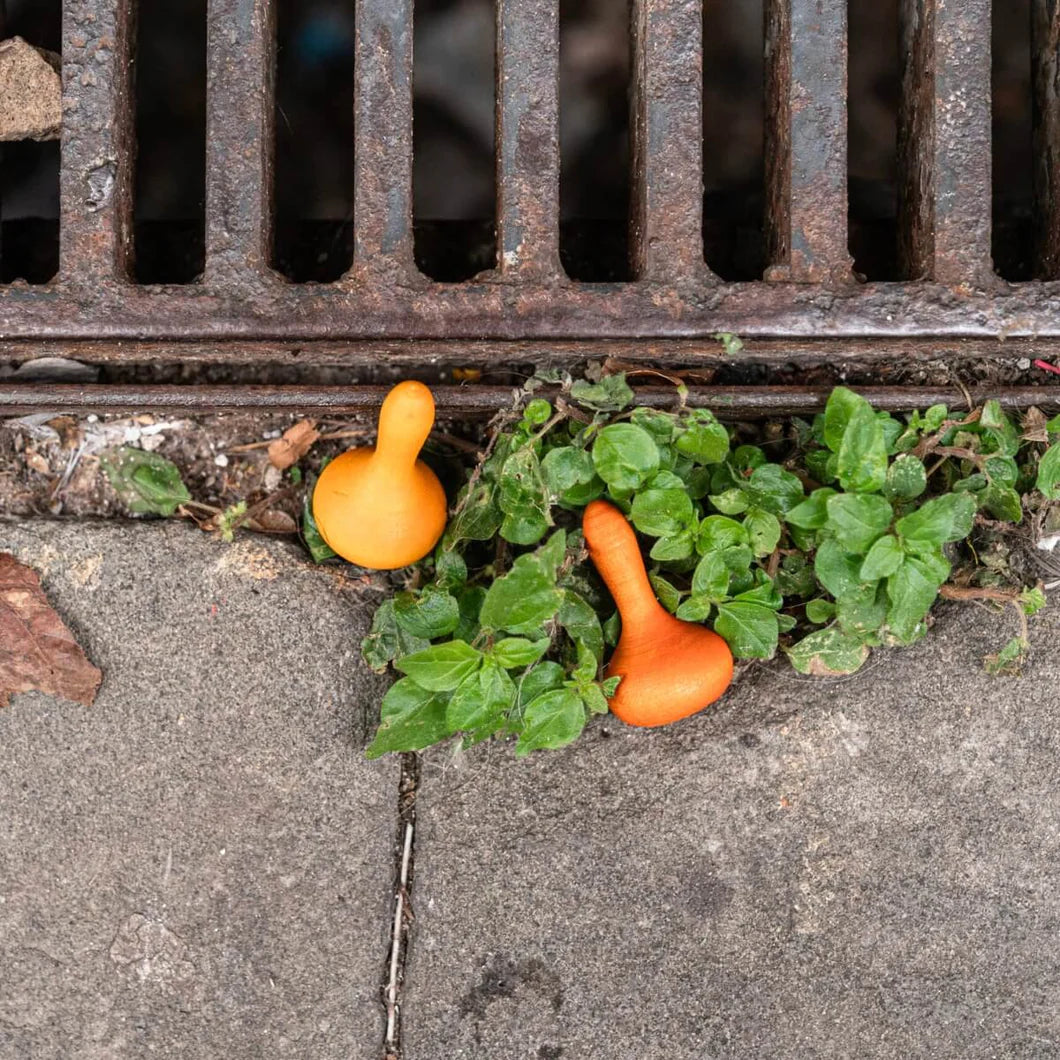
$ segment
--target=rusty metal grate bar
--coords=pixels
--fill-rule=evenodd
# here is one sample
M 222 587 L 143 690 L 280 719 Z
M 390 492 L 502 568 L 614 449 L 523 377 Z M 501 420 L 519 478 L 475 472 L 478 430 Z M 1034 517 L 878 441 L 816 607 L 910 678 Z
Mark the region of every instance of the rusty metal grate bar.
M 497 234 L 500 276 L 528 283 L 552 284 L 562 275 L 559 254 L 559 139 L 558 132 L 559 0 L 497 0 Z
M 899 165 L 901 173 L 899 250 L 905 274 L 914 279 L 924 277 L 952 286 L 967 285 L 991 289 L 996 283 L 991 261 L 991 117 L 990 94 L 991 0 L 903 0 L 901 11 L 903 42 L 903 87 L 899 127 Z
M 773 280 L 841 285 L 851 280 L 851 261 L 847 243 L 847 0 L 767 0 L 767 81 L 769 118 L 766 129 L 767 189 L 767 229 L 771 266 L 768 275 Z
M 702 158 L 702 4 L 685 0 L 634 0 L 632 20 L 634 114 L 630 129 L 633 143 L 633 193 L 631 239 L 634 276 L 645 281 L 679 284 L 697 280 L 704 287 L 717 281 L 704 262 L 702 240 L 703 193 Z
M 415 275 L 412 230 L 412 128 L 413 0 L 358 0 L 355 65 L 357 76 L 355 88 L 354 270 L 351 278 L 370 283 L 372 275 L 382 278 L 400 276 L 407 282 Z
M 206 280 L 211 287 L 243 288 L 261 281 L 266 277 L 271 245 L 272 219 L 272 173 L 271 154 L 274 76 L 274 0 L 209 0 L 207 20 L 207 97 Z
M 348 414 L 376 410 L 389 388 L 381 386 L 336 387 L 308 386 L 144 386 L 25 384 L 0 388 L 0 415 L 24 414 L 43 407 L 58 412 L 103 413 L 146 411 L 203 413 L 256 409 L 284 410 L 321 414 Z M 720 387 L 698 386 L 688 388 L 685 400 L 692 407 L 708 407 L 725 419 L 790 415 L 811 415 L 824 410 L 831 387 Z M 975 404 L 996 397 L 1005 408 L 1022 409 L 1034 404 L 1048 408 L 1060 404 L 1060 392 L 1050 403 L 1047 391 L 1036 387 L 1011 387 L 966 391 L 953 387 L 890 387 L 858 388 L 874 407 L 898 412 L 925 408 L 940 402 L 962 409 L 970 398 Z M 510 404 L 514 393 L 511 387 L 442 385 L 432 388 L 439 410 L 454 414 L 487 414 Z M 675 407 L 681 399 L 674 387 L 646 387 L 636 389 L 637 403 L 651 407 Z M 549 397 L 549 389 L 539 393 Z
M 132 133 L 130 59 L 134 11 L 131 0 L 99 0 L 95 3 L 64 3 L 62 69 L 64 108 L 61 143 L 60 278 L 56 286 L 91 290 L 127 276 L 132 233 Z

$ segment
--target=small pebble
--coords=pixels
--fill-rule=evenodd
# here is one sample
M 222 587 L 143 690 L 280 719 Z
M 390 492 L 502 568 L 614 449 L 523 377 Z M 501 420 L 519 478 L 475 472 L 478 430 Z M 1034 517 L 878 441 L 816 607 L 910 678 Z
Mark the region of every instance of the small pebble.
M 1029 358 L 1020 358 L 1017 362 L 1017 368 L 1020 370 L 1028 370 L 1031 366 L 1031 362 Z
M 227 467 L 229 463 L 229 459 L 227 455 L 223 453 L 215 455 L 214 462 L 216 466 L 223 468 Z

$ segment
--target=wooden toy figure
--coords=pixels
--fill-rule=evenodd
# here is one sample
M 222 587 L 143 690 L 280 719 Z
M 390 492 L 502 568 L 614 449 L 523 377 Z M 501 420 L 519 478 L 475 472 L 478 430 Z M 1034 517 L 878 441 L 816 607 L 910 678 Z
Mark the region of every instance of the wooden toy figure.
M 312 498 L 313 517 L 324 540 L 338 555 L 360 566 L 383 570 L 396 569 L 416 562 L 432 550 L 446 528 L 448 500 L 435 473 L 417 457 L 434 424 L 435 404 L 429 388 L 420 382 L 408 381 L 397 384 L 387 395 L 380 411 L 376 446 L 349 450 L 328 463 L 319 477 Z
M 696 713 L 718 699 L 731 683 L 734 658 L 722 637 L 700 625 L 680 620 L 662 608 L 651 588 L 633 528 L 619 509 L 600 499 L 589 504 L 583 515 L 583 532 L 590 556 L 615 601 L 621 617 L 621 636 L 605 672 L 622 678 L 609 709 L 622 721 L 633 726 L 657 727 Z

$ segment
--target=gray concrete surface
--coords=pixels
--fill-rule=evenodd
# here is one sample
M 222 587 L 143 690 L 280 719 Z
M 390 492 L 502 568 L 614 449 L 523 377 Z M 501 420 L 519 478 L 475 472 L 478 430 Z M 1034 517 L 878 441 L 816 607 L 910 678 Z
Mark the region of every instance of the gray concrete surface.
M 127 1060 L 134 1058 L 375 1058 L 382 1052 L 380 990 L 386 957 L 397 796 L 397 761 L 367 764 L 360 753 L 366 718 L 379 699 L 379 683 L 357 667 L 356 650 L 368 611 L 327 572 L 310 570 L 286 545 L 250 537 L 228 546 L 183 525 L 0 523 L 0 545 L 42 572 L 45 591 L 105 676 L 93 708 L 27 694 L 0 715 L 0 1056 L 5 1060 Z
M 803 679 L 779 667 L 738 688 L 713 713 L 652 733 L 606 722 L 576 749 L 519 763 L 497 746 L 428 756 L 418 800 L 414 921 L 404 1007 L 404 1060 L 702 1060 L 706 1058 L 1040 1058 L 1060 1056 L 1060 773 L 1058 619 L 1054 610 L 1031 620 L 1036 652 L 1022 679 L 991 679 L 981 672 L 981 657 L 1011 636 L 1010 622 L 968 607 L 945 611 L 930 638 L 905 652 L 881 653 L 860 676 L 839 680 Z

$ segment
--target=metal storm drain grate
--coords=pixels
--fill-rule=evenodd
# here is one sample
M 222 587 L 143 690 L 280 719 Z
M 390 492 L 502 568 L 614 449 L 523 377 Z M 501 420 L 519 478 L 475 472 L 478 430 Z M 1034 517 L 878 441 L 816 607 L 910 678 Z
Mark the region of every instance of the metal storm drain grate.
M 861 282 L 853 272 L 848 243 L 847 0 L 766 0 L 765 243 L 769 265 L 758 282 L 724 282 L 704 263 L 702 7 L 698 0 L 632 0 L 630 281 L 580 284 L 566 277 L 559 254 L 558 0 L 496 0 L 496 259 L 494 268 L 463 283 L 435 283 L 416 269 L 413 241 L 413 0 L 356 0 L 352 268 L 335 283 L 291 283 L 272 269 L 275 0 L 209 0 L 207 18 L 205 266 L 200 280 L 177 286 L 141 285 L 132 281 L 134 0 L 64 0 L 62 28 L 63 107 L 59 270 L 49 284 L 0 286 L 0 358 L 17 362 L 49 352 L 92 362 L 318 363 L 345 366 L 352 377 L 382 362 L 403 366 L 531 363 L 598 353 L 657 363 L 697 365 L 725 357 L 712 335 L 729 331 L 745 339 L 747 360 L 768 365 L 831 358 L 1045 355 L 1060 341 L 1060 119 L 1057 0 L 1033 0 L 1036 281 L 1012 284 L 996 278 L 991 255 L 991 0 L 902 0 L 898 132 L 898 282 Z M 352 407 L 375 400 L 372 389 L 196 387 L 37 388 L 5 385 L 0 400 L 10 410 L 45 404 Z M 818 397 L 808 391 L 736 388 L 721 395 L 737 407 L 811 408 Z M 442 404 L 486 407 L 500 399 L 492 387 L 441 388 Z M 914 404 L 925 394 L 890 390 L 877 400 Z M 1028 387 L 1005 400 L 1029 401 Z

